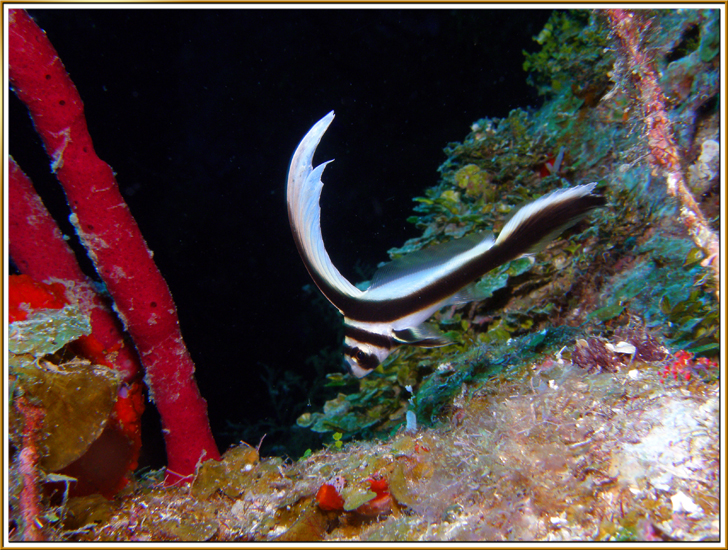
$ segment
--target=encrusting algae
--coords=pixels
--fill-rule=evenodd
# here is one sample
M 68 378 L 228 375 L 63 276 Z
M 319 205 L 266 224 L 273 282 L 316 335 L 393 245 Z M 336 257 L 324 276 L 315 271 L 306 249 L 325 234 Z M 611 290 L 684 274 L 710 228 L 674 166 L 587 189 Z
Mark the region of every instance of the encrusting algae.
M 717 536 L 719 500 L 716 490 L 719 455 L 717 440 L 718 384 L 704 381 L 664 380 L 655 366 L 638 359 L 617 373 L 589 373 L 571 364 L 565 352 L 528 367 L 506 371 L 477 386 L 463 385 L 438 427 L 411 434 L 400 432 L 385 442 L 352 442 L 337 450 L 332 447 L 290 464 L 277 457 L 260 459 L 255 449 L 244 444 L 229 450 L 220 462 L 205 462 L 191 486 L 164 489 L 148 479 L 127 490 L 115 503 L 97 502 L 102 512 L 89 504 L 90 525 L 72 536 L 81 540 L 258 540 L 281 541 L 349 540 L 632 540 L 680 538 L 709 539 Z M 83 522 L 74 514 L 73 527 Z

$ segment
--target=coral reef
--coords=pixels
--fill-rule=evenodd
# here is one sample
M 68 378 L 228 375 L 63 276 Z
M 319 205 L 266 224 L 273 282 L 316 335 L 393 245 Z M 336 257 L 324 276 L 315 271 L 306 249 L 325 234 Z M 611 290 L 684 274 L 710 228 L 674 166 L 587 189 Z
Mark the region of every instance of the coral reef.
M 479 284 L 484 301 L 442 309 L 434 318 L 455 344 L 431 350 L 403 349 L 362 380 L 329 373 L 327 385 L 339 393 L 320 410 L 300 415 L 297 425 L 327 436 L 325 450 L 307 452 L 297 461 L 262 456 L 245 442 L 197 468 L 194 481 L 177 487 L 164 487 L 157 472 L 141 475 L 112 502 L 74 498 L 47 507 L 45 535 L 58 540 L 99 541 L 456 541 L 467 540 L 718 541 L 720 537 L 720 334 L 715 257 L 695 242 L 692 222 L 685 218 L 683 200 L 668 193 L 669 174 L 654 162 L 654 126 L 645 125 L 645 96 L 624 69 L 635 62 L 620 44 L 604 11 L 557 11 L 537 39 L 543 50 L 526 58 L 526 67 L 547 102 L 537 111 L 514 110 L 507 118 L 477 120 L 462 143 L 448 144 L 440 183 L 419 197 L 411 220 L 423 233 L 389 254 L 394 258 L 437 242 L 481 230 L 499 230 L 517 205 L 563 185 L 596 181 L 611 203 L 533 257 L 519 259 L 487 275 Z M 694 131 L 676 132 L 669 153 L 678 156 L 708 229 L 718 231 L 719 112 L 713 80 L 717 67 L 717 10 L 652 10 L 642 12 L 638 53 L 646 51 L 661 70 L 662 118 L 686 122 Z
M 715 271 L 716 292 L 718 292 L 720 243 L 687 185 L 685 175 L 681 166 L 681 156 L 673 130 L 673 124 L 667 112 L 664 88 L 666 83 L 659 81 L 657 72 L 642 44 L 645 32 L 652 24 L 652 20 L 645 20 L 643 13 L 616 9 L 608 10 L 607 14 L 624 50 L 621 70 L 633 80 L 639 93 L 647 133 L 651 165 L 666 174 L 667 193 L 678 198 L 680 205 L 680 218 L 694 242 L 704 251 Z M 708 67 L 700 67 L 715 58 L 715 47 L 708 45 L 718 40 L 714 35 L 717 23 L 715 10 L 713 16 L 707 15 L 703 21 L 702 39 L 698 51 L 697 59 L 682 58 L 689 63 L 690 71 L 681 61 L 677 70 L 672 70 L 676 65 L 675 61 L 668 66 L 667 82 L 686 81 L 696 84 L 697 91 L 691 86 L 677 95 L 684 102 L 697 100 L 691 96 L 696 96 L 700 106 L 717 94 L 717 78 Z M 686 107 L 691 119 L 695 119 L 695 107 Z M 712 82 L 704 92 L 699 84 L 703 81 Z
M 715 381 L 663 379 L 657 362 L 635 361 L 616 373 L 588 373 L 572 365 L 566 351 L 523 368 L 511 369 L 476 386 L 463 385 L 436 429 L 399 432 L 384 442 L 361 441 L 330 447 L 291 464 L 279 458 L 259 458 L 257 450 L 244 444 L 226 451 L 221 462 L 206 462 L 191 485 L 166 489 L 153 479 L 142 479 L 114 502 L 69 499 L 67 507 L 75 512 L 58 522 L 59 538 L 102 541 L 291 541 L 584 540 L 714 540 L 719 536 L 717 475 L 719 458 L 718 433 L 719 388 Z
M 628 91 L 628 75 L 609 71 L 616 58 L 606 55 L 610 62 L 598 67 L 585 63 L 578 70 L 603 71 L 598 77 L 573 75 L 577 81 L 615 80 L 594 104 L 584 100 L 573 86 L 543 89 L 551 99 L 537 112 L 515 110 L 505 119 L 484 119 L 476 122 L 464 142 L 448 144 L 441 183 L 416 200 L 416 216 L 410 218 L 424 233 L 389 253 L 394 257 L 479 230 L 500 229 L 515 205 L 568 181 L 575 183 L 598 180 L 610 199 L 610 207 L 593 216 L 533 259 L 520 259 L 485 276 L 477 286 L 489 298 L 465 308 L 451 308 L 439 313 L 438 322 L 456 340 L 456 345 L 437 350 L 401 352 L 367 380 L 360 381 L 360 392 L 339 395 L 320 412 L 308 413 L 299 419 L 299 424 L 323 432 L 343 432 L 345 438 L 388 434 L 399 424 L 409 406 L 405 386 L 416 387 L 419 403 L 443 403 L 461 383 L 491 376 L 501 366 L 462 358 L 475 355 L 474 344 L 488 344 L 496 357 L 502 343 L 511 340 L 524 351 L 547 335 L 551 346 L 570 344 L 573 340 L 612 336 L 629 327 L 643 326 L 645 338 L 656 338 L 669 348 L 716 356 L 719 350 L 718 303 L 710 291 L 718 281 L 706 266 L 715 265 L 708 254 L 685 239 L 680 207 L 671 201 L 648 161 L 649 144 L 636 129 L 640 120 L 624 116 L 640 109 Z M 542 53 L 529 56 L 526 66 L 545 82 L 569 75 L 569 67 L 594 56 L 594 45 L 601 49 L 611 38 L 604 12 L 557 12 L 537 40 L 545 46 Z M 694 29 L 694 25 L 711 26 L 716 13 L 693 11 L 683 13 L 652 12 L 651 28 Z M 678 29 L 651 37 L 651 49 L 663 52 L 660 63 L 673 54 Z M 712 110 L 698 115 L 711 143 L 718 127 Z M 719 196 L 712 191 L 702 197 L 701 209 L 716 212 Z M 559 329 L 582 326 L 581 337 L 575 329 L 560 339 L 555 336 Z M 542 169 L 546 163 L 553 163 L 561 156 L 557 173 Z M 346 383 L 340 375 L 328 375 L 332 386 Z M 703 62 L 701 72 L 714 72 L 713 65 Z M 681 112 L 681 104 L 672 104 L 671 115 Z M 442 380 L 443 371 L 450 374 L 451 384 Z M 695 135 L 700 144 L 706 137 Z

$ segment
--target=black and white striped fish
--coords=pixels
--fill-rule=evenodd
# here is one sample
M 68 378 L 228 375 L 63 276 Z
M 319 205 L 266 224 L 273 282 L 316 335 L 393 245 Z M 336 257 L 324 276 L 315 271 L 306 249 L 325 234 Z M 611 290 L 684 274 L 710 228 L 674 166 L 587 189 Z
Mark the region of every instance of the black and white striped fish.
M 436 328 L 424 322 L 443 306 L 468 302 L 477 299 L 473 283 L 487 272 L 511 260 L 535 251 L 592 210 L 605 204 L 604 197 L 592 194 L 595 183 L 555 191 L 521 208 L 504 227 L 497 239 L 490 234 L 476 234 L 415 252 L 385 265 L 376 272 L 368 289 L 363 292 L 348 281 L 331 262 L 322 239 L 319 201 L 323 186 L 321 176 L 328 161 L 313 168 L 312 158 L 324 133 L 334 118 L 334 113 L 330 112 L 313 126 L 300 143 L 293 156 L 288 176 L 287 193 L 288 215 L 296 246 L 311 277 L 324 295 L 344 316 L 345 331 L 344 352 L 349 369 L 356 377 L 363 377 L 372 371 L 398 346 L 406 344 L 424 347 L 436 347 L 451 343 Z

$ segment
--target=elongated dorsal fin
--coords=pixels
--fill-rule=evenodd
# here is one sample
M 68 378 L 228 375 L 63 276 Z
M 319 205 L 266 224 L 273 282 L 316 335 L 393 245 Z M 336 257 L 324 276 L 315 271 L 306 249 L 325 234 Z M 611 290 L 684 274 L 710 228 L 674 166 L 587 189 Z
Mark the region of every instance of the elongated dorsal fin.
M 341 310 L 350 299 L 360 297 L 362 292 L 347 280 L 332 263 L 324 245 L 321 231 L 319 202 L 323 186 L 321 175 L 329 161 L 314 168 L 312 164 L 313 155 L 324 133 L 334 118 L 333 110 L 316 123 L 301 141 L 293 156 L 288 176 L 287 197 L 289 220 L 297 247 L 307 269 L 318 287 L 334 306 Z

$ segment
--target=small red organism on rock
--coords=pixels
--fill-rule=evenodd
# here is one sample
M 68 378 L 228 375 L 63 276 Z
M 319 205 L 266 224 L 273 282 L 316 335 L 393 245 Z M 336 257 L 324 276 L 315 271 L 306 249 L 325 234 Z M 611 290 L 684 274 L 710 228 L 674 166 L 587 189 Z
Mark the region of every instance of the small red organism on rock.
M 671 372 L 674 376 L 674 380 L 678 380 L 679 376 L 683 376 L 687 382 L 691 379 L 691 374 L 689 370 L 687 370 L 688 362 L 692 360 L 693 354 L 680 349 L 674 356 L 674 360 L 666 365 L 661 374 L 661 378 L 665 380 Z
M 368 516 L 375 516 L 390 513 L 392 506 L 392 501 L 387 480 L 383 478 L 379 479 L 375 478 L 366 479 L 370 486 L 370 490 L 376 493 L 377 497 L 363 504 L 356 509 L 357 513 Z
M 674 359 L 666 364 L 661 373 L 662 380 L 665 381 L 671 373 L 675 380 L 682 378 L 688 383 L 691 379 L 693 374 L 706 373 L 710 370 L 715 370 L 718 366 L 716 362 L 705 357 L 701 357 L 693 360 L 694 354 L 684 350 L 679 350 L 674 355 Z
M 329 482 L 323 484 L 319 489 L 316 495 L 316 500 L 320 508 L 325 511 L 343 511 L 344 501 L 340 493 L 345 485 L 345 479 L 341 476 L 336 476 Z
M 419 453 L 420 451 L 429 452 L 429 448 L 417 442 L 415 442 L 414 448 L 416 453 Z
M 390 512 L 392 508 L 392 499 L 389 489 L 388 481 L 384 478 L 372 477 L 365 480 L 369 485 L 369 490 L 375 493 L 375 497 L 356 508 L 353 512 L 365 516 L 377 516 L 386 514 Z M 341 493 L 346 484 L 345 478 L 339 475 L 335 477 L 320 486 L 315 498 L 320 509 L 325 511 L 344 512 L 345 501 Z

